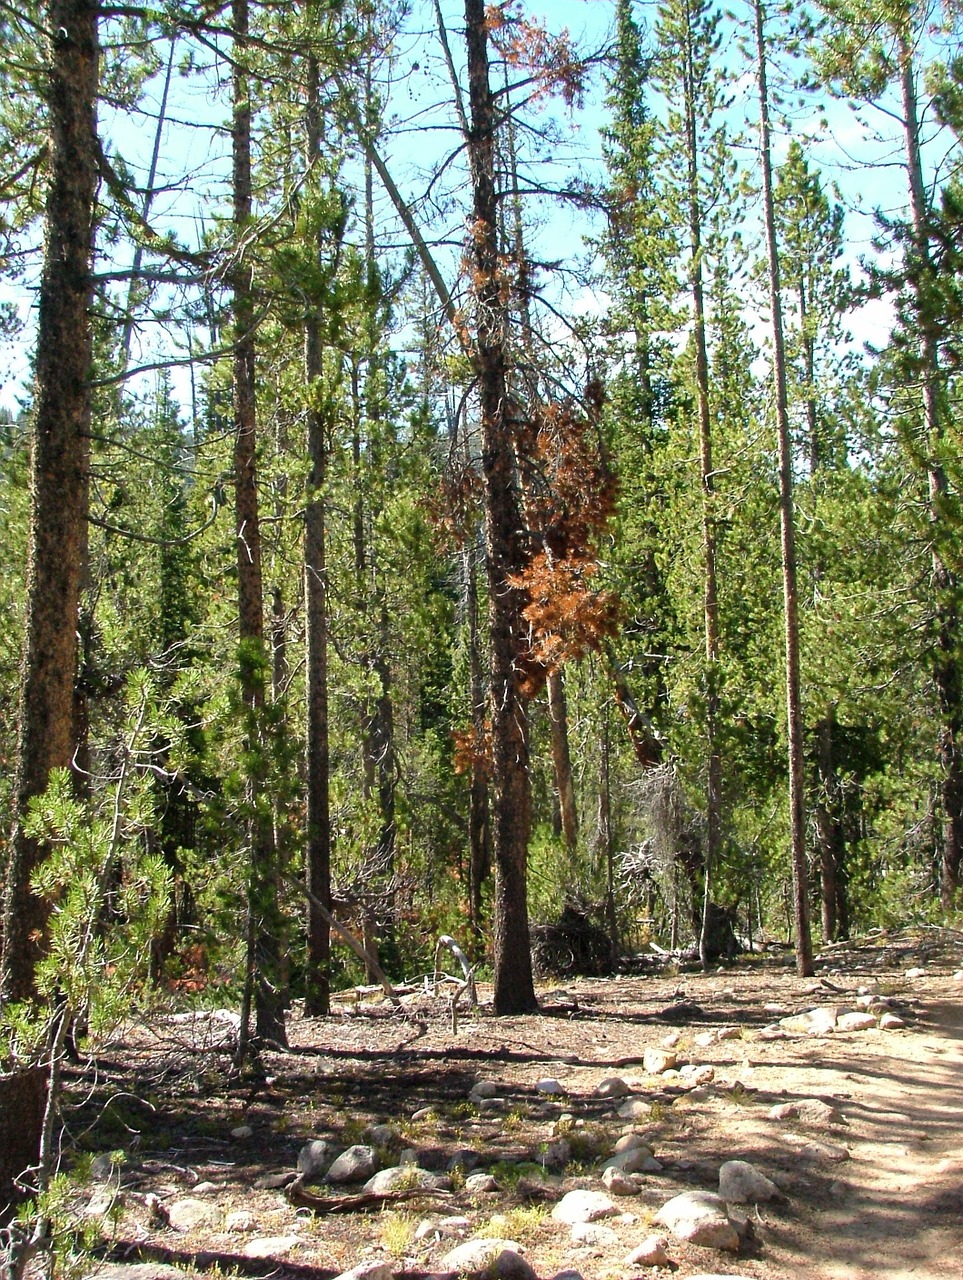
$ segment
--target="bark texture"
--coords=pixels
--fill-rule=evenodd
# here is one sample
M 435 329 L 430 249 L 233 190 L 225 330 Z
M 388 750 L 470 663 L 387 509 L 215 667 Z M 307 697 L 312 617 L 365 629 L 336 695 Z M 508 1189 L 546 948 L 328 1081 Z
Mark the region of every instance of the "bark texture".
M 45 26 L 53 34 L 49 48 L 46 89 L 50 135 L 50 181 L 46 199 L 44 261 L 39 300 L 31 474 L 31 509 L 26 612 L 12 837 L 4 901 L 2 994 L 5 999 L 28 999 L 34 994 L 34 970 L 46 947 L 49 905 L 30 891 L 30 877 L 47 850 L 24 834 L 23 823 L 31 799 L 45 792 L 51 770 L 70 767 L 74 752 L 74 686 L 78 616 L 86 532 L 90 418 L 91 327 L 93 215 L 97 170 L 96 104 L 99 62 L 96 6 L 83 0 L 51 0 Z

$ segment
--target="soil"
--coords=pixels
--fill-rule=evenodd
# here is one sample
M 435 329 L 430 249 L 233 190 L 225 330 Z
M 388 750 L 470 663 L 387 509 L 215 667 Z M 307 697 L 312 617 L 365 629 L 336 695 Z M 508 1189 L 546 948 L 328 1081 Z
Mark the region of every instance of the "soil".
M 436 1274 L 455 1239 L 414 1240 L 414 1227 L 427 1216 L 465 1215 L 474 1235 L 497 1235 L 518 1241 L 540 1277 L 574 1267 L 588 1280 L 716 1272 L 768 1280 L 962 1280 L 963 1262 L 963 932 L 931 928 L 825 949 L 813 979 L 796 978 L 788 955 L 748 957 L 723 970 L 575 980 L 540 989 L 540 1015 L 496 1019 L 485 1006 L 463 1010 L 454 1030 L 448 998 L 415 991 L 396 1010 L 376 993 L 342 995 L 331 1019 L 290 1018 L 291 1051 L 263 1054 L 264 1078 L 230 1081 L 228 1024 L 203 1016 L 190 1023 L 163 1018 L 126 1031 L 99 1061 L 96 1083 L 76 1077 L 69 1135 L 90 1151 L 123 1151 L 111 1184 L 120 1188 L 114 1213 L 103 1219 L 104 1254 L 116 1262 L 167 1262 L 196 1271 L 323 1280 L 363 1261 L 385 1261 L 396 1273 Z M 454 1191 L 362 1212 L 318 1215 L 292 1204 L 283 1190 L 256 1186 L 265 1176 L 294 1170 L 302 1144 L 323 1137 L 343 1147 L 362 1140 L 366 1127 L 388 1123 L 399 1133 L 387 1163 L 404 1147 L 416 1149 L 421 1166 L 442 1171 L 455 1152 L 472 1150 L 499 1181 L 499 1191 L 470 1197 L 457 1176 Z M 672 1271 L 626 1265 L 662 1203 L 685 1189 L 717 1190 L 719 1164 L 731 1158 L 749 1159 L 781 1185 L 786 1200 L 749 1210 L 755 1234 L 738 1257 L 668 1240 Z M 646 1176 L 639 1196 L 618 1198 L 617 1245 L 580 1247 L 549 1212 L 567 1188 L 600 1185 L 597 1169 L 622 1133 L 633 1128 L 644 1134 L 664 1168 Z M 905 1027 L 819 1035 L 770 1030 L 779 1018 L 819 1006 L 853 1008 L 860 990 L 884 996 Z M 670 1037 L 680 1061 L 712 1065 L 713 1081 L 692 1089 L 679 1074 L 646 1075 L 642 1053 Z M 651 1118 L 630 1124 L 615 1114 L 620 1102 L 593 1096 L 598 1082 L 615 1074 L 653 1108 Z M 167 1207 L 191 1195 L 209 1207 L 207 1223 L 179 1233 L 158 1219 Z M 564 1169 L 547 1175 L 538 1164 L 557 1129 L 567 1129 L 574 1157 Z M 769 1119 L 774 1104 L 822 1099 L 824 1119 Z M 499 1102 L 481 1112 L 466 1096 L 479 1078 L 495 1082 Z M 283 1236 L 265 1260 L 248 1256 L 252 1240 Z M 253 1232 L 226 1231 L 228 1213 L 248 1210 Z M 535 1087 L 548 1076 L 559 1080 L 566 1095 L 550 1098 Z M 96 1184 L 78 1193 L 79 1205 L 104 1192 Z M 723 1027 L 735 1038 L 705 1041 Z M 342 1191 L 317 1185 L 312 1191 L 329 1197 Z

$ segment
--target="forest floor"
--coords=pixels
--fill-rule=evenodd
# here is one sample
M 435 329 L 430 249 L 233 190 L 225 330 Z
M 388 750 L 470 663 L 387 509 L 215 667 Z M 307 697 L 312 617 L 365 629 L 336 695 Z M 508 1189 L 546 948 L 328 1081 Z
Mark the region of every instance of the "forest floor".
M 795 977 L 789 956 L 749 957 L 721 971 L 576 980 L 541 988 L 542 1014 L 495 1019 L 485 1007 L 464 1011 L 454 1031 L 447 1000 L 418 992 L 398 1010 L 375 996 L 339 997 L 331 1019 L 290 1018 L 291 1052 L 266 1054 L 264 1080 L 229 1083 L 226 1021 L 157 1019 L 118 1038 L 99 1061 L 97 1081 L 73 1080 L 72 1137 L 92 1152 L 123 1152 L 107 1180 L 78 1193 L 78 1203 L 106 1238 L 102 1274 L 120 1276 L 118 1262 L 139 1263 L 138 1280 L 168 1275 L 165 1264 L 195 1272 L 321 1280 L 377 1260 L 410 1277 L 444 1272 L 443 1257 L 459 1240 L 414 1234 L 426 1217 L 462 1216 L 462 1233 L 516 1240 L 541 1278 L 573 1267 L 587 1280 L 715 1272 L 767 1280 L 962 1280 L 963 1264 L 963 932 L 922 928 L 825 949 L 812 979 Z M 322 1137 L 342 1148 L 361 1142 L 370 1126 L 388 1124 L 397 1134 L 381 1162 L 393 1165 L 402 1147 L 415 1150 L 419 1166 L 442 1172 L 458 1151 L 494 1174 L 499 1190 L 471 1195 L 457 1174 L 451 1191 L 383 1206 L 379 1212 L 312 1213 L 263 1181 L 294 1170 L 303 1144 Z M 778 1183 L 786 1199 L 750 1209 L 755 1234 L 738 1257 L 666 1238 L 671 1267 L 647 1268 L 626 1261 L 663 1203 L 684 1190 L 717 1190 L 719 1166 L 730 1158 L 749 1160 Z M 640 1178 L 640 1194 L 618 1198 L 602 1242 L 573 1243 L 572 1229 L 551 1218 L 551 1207 L 572 1187 L 602 1188 L 598 1168 L 628 1128 L 641 1132 L 663 1168 Z M 860 993 L 884 996 L 904 1027 L 814 1035 L 780 1025 L 779 1019 L 818 1007 L 855 1008 Z M 643 1051 L 670 1043 L 680 1062 L 712 1066 L 712 1080 L 695 1086 L 679 1073 L 646 1074 Z M 616 1113 L 626 1100 L 596 1097 L 601 1080 L 618 1075 L 649 1112 L 631 1123 Z M 571 1140 L 572 1160 L 561 1170 L 545 1173 L 545 1151 L 560 1130 Z M 770 1119 L 773 1106 L 807 1100 L 822 1102 L 796 1118 Z M 467 1095 L 480 1078 L 495 1084 L 496 1100 L 475 1105 Z M 535 1087 L 555 1078 L 566 1092 L 554 1098 Z M 329 1198 L 346 1191 L 318 1185 L 310 1190 Z

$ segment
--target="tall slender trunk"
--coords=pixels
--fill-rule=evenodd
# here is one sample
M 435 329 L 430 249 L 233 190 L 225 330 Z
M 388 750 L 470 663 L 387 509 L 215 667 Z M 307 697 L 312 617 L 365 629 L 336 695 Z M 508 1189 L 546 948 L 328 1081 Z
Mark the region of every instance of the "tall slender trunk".
M 305 872 L 308 897 L 307 951 L 305 981 L 305 1014 L 326 1017 L 330 1012 L 330 930 L 328 919 L 331 907 L 330 749 L 328 710 L 328 587 L 326 559 L 325 487 L 327 472 L 327 445 L 324 420 L 320 407 L 323 354 L 319 317 L 312 312 L 306 319 L 304 333 L 304 361 L 307 396 L 307 453 L 310 467 L 305 511 L 304 556 L 304 583 L 306 646 L 306 833 Z M 319 71 L 316 59 L 309 55 L 307 68 L 306 157 L 309 167 L 317 163 L 320 154 L 321 126 L 319 99 Z
M 763 0 L 755 0 L 755 24 L 760 112 L 760 146 L 762 165 L 764 214 L 773 338 L 773 363 L 779 466 L 779 489 L 786 667 L 786 692 L 791 842 L 796 965 L 799 976 L 810 976 L 814 973 L 809 909 L 805 814 L 805 760 L 801 689 L 796 552 L 792 476 L 792 448 L 789 418 L 781 289 L 774 206 L 770 136 L 771 132 L 765 37 L 765 13 Z
M 233 377 L 235 509 L 241 692 L 246 708 L 246 752 L 249 761 L 247 834 L 249 846 L 248 913 L 248 985 L 252 984 L 257 1039 L 286 1042 L 280 975 L 280 930 L 273 823 L 261 800 L 266 768 L 263 729 L 266 665 L 256 448 L 257 444 L 255 383 L 254 292 L 249 256 L 241 254 L 233 275 L 234 336 Z M 252 210 L 251 145 L 252 114 L 248 79 L 244 66 L 249 27 L 248 0 L 233 0 L 234 60 L 232 75 L 233 215 L 238 244 L 249 233 Z M 244 1057 L 247 1027 L 242 1027 L 238 1058 Z
M 49 903 L 30 889 L 30 878 L 48 851 L 44 843 L 26 835 L 23 826 L 31 799 L 45 792 L 52 769 L 70 767 L 74 752 L 74 684 L 77 653 L 76 641 L 86 533 L 90 421 L 92 262 L 97 156 L 96 108 L 99 68 L 97 6 L 87 0 L 50 0 L 44 22 L 52 38 L 47 52 L 46 87 L 50 176 L 46 200 L 44 253 L 39 299 L 31 469 L 31 499 L 25 635 L 21 676 L 16 772 L 13 783 L 13 826 L 5 886 L 0 994 L 7 1001 L 30 999 L 35 993 L 35 967 L 46 951 Z
M 471 928 L 480 935 L 482 927 L 482 888 L 491 871 L 491 859 L 487 765 L 479 751 L 472 752 L 469 819 L 469 907 Z M 475 540 L 470 538 L 463 551 L 468 637 L 472 727 L 476 743 L 481 744 L 485 737 L 486 702 L 479 619 L 478 580 L 478 554 Z
M 705 722 L 707 763 L 706 826 L 704 848 L 704 885 L 700 956 L 704 967 L 708 965 L 709 907 L 712 881 L 721 851 L 722 827 L 721 760 L 718 747 L 718 666 L 720 651 L 718 592 L 716 566 L 716 531 L 709 375 L 703 272 L 703 215 L 699 174 L 700 144 L 695 103 L 695 74 L 692 59 L 691 28 L 687 28 L 684 56 L 684 112 L 686 139 L 687 203 L 690 260 L 689 285 L 691 291 L 702 502 L 703 606 L 706 668 L 705 683 Z
M 490 696 L 493 802 L 493 849 L 496 867 L 494 927 L 494 1009 L 497 1014 L 525 1013 L 537 1009 L 531 963 L 527 899 L 527 862 L 531 820 L 529 721 L 527 702 L 520 686 L 519 653 L 524 641 L 524 593 L 508 581 L 524 568 L 521 499 L 515 470 L 512 408 L 508 386 L 504 305 L 500 297 L 495 174 L 495 109 L 490 85 L 485 0 L 465 0 L 470 128 L 466 141 L 472 182 L 473 222 L 468 251 L 471 260 L 477 314 L 474 353 L 481 413 L 483 475 L 486 518 L 486 551 L 489 592 Z
M 899 70 L 904 123 L 905 157 L 909 183 L 913 246 L 916 259 L 916 312 L 927 469 L 929 519 L 932 539 L 931 566 L 933 626 L 936 638 L 931 668 L 938 698 L 940 725 L 936 750 L 942 771 L 941 792 L 944 823 L 941 862 L 941 898 L 946 907 L 952 906 L 960 889 L 963 866 L 963 679 L 960 667 L 960 626 L 957 601 L 958 579 L 944 556 L 948 480 L 939 456 L 943 433 L 940 403 L 942 380 L 939 352 L 930 317 L 926 313 L 923 295 L 934 269 L 931 251 L 928 204 L 923 176 L 914 56 L 908 33 L 904 31 L 899 36 Z

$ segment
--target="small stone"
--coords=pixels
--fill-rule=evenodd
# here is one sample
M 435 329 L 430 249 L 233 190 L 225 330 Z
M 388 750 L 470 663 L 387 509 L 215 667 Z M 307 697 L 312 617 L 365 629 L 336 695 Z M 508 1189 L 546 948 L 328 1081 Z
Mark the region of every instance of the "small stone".
M 241 1125 L 231 1129 L 230 1136 L 236 1140 L 245 1140 L 251 1138 L 254 1133 L 252 1126 L 248 1125 Z
M 328 1170 L 326 1179 L 329 1183 L 340 1184 L 365 1182 L 376 1172 L 376 1156 L 372 1147 L 365 1145 L 353 1145 L 336 1158 Z
M 243 1255 L 250 1258 L 272 1258 L 289 1252 L 301 1244 L 302 1242 L 297 1236 L 289 1235 L 271 1237 L 261 1237 L 251 1240 L 244 1246 Z
M 652 1149 L 643 1143 L 642 1145 L 618 1152 L 603 1163 L 603 1169 L 613 1168 L 625 1173 L 632 1173 L 640 1171 L 643 1167 L 646 1161 L 652 1157 Z
M 563 1138 L 547 1145 L 542 1156 L 542 1164 L 548 1169 L 561 1170 L 572 1160 L 572 1148 L 570 1142 Z
M 708 1192 L 695 1191 L 681 1194 L 668 1201 L 654 1218 L 656 1224 L 664 1226 L 678 1239 L 701 1246 L 733 1252 L 738 1251 L 740 1240 L 738 1232 L 728 1214 L 725 1202 L 718 1196 Z
M 521 1247 L 515 1242 L 497 1237 L 490 1237 L 469 1241 L 456 1247 L 441 1258 L 441 1270 L 470 1275 L 484 1274 L 489 1277 L 516 1277 L 520 1280 L 526 1274 L 534 1276 L 533 1270 L 521 1257 Z
M 234 1210 L 227 1215 L 224 1222 L 225 1231 L 231 1233 L 248 1233 L 256 1230 L 256 1223 L 252 1214 L 246 1210 Z
M 563 1096 L 567 1092 L 564 1086 L 555 1078 L 545 1078 L 537 1081 L 535 1088 L 537 1092 L 544 1095 L 553 1096 Z
M 611 1228 L 594 1223 L 577 1223 L 572 1226 L 572 1241 L 577 1244 L 600 1248 L 609 1248 L 619 1245 L 619 1236 Z
M 836 1031 L 843 1033 L 873 1029 L 878 1025 L 876 1019 L 871 1013 L 857 1012 L 851 1012 L 842 1015 L 837 1019 Z
M 574 1127 L 576 1122 L 574 1116 L 570 1113 L 563 1113 L 554 1122 L 552 1126 L 551 1133 L 553 1137 L 561 1136 L 567 1133 Z
M 310 1183 L 321 1178 L 335 1159 L 336 1150 L 330 1142 L 320 1139 L 310 1141 L 301 1148 L 297 1160 L 297 1169 L 306 1183 Z
M 432 1119 L 435 1113 L 432 1107 L 423 1107 L 412 1113 L 411 1120 L 416 1123 L 422 1122 Z
M 694 1042 L 697 1047 L 706 1048 L 712 1045 L 716 1039 L 716 1032 L 702 1032 L 695 1036 Z
M 700 1065 L 690 1064 L 683 1068 L 681 1073 L 686 1083 L 696 1087 L 707 1085 L 713 1081 L 715 1076 L 715 1069 L 710 1065 L 706 1064 Z
M 607 1077 L 600 1082 L 593 1091 L 595 1097 L 615 1099 L 627 1096 L 631 1091 L 625 1080 L 620 1077 Z
M 895 1030 L 904 1028 L 906 1024 L 904 1020 L 893 1013 L 887 1012 L 882 1015 L 879 1024 L 880 1028 L 884 1030 Z
M 593 1222 L 603 1218 L 615 1215 L 618 1211 L 610 1197 L 600 1192 L 585 1189 L 569 1191 L 555 1206 L 551 1215 L 554 1220 L 569 1224 Z
M 497 1096 L 497 1087 L 493 1081 L 483 1079 L 476 1082 L 469 1094 L 469 1098 L 476 1101 L 484 1099 L 490 1099 Z
M 106 1215 L 117 1205 L 123 1203 L 122 1197 L 111 1188 L 101 1187 L 94 1192 L 84 1210 L 84 1216 L 88 1218 L 100 1218 Z
M 388 1146 L 397 1139 L 397 1132 L 390 1124 L 376 1124 L 365 1130 L 364 1136 L 371 1144 L 381 1147 Z
M 254 1185 L 255 1189 L 282 1189 L 288 1186 L 296 1180 L 298 1176 L 295 1172 L 289 1170 L 283 1172 L 264 1175 L 255 1180 Z
M 459 1238 L 465 1236 L 471 1228 L 470 1220 L 462 1216 L 450 1216 L 445 1218 L 434 1217 L 422 1220 L 415 1231 L 415 1240 L 446 1238 Z
M 663 1047 L 670 1049 L 675 1048 L 680 1042 L 682 1037 L 680 1031 L 671 1031 L 660 1042 Z
M 192 1189 L 192 1193 L 196 1196 L 206 1194 L 218 1190 L 218 1185 L 210 1181 L 203 1181 L 197 1183 Z
M 650 1235 L 643 1240 L 628 1256 L 625 1261 L 627 1266 L 667 1267 L 671 1261 L 667 1252 L 667 1242 L 664 1237 L 656 1235 Z
M 953 974 L 953 980 L 963 982 L 963 970 L 959 970 Z
M 469 1194 L 474 1195 L 493 1192 L 498 1190 L 497 1180 L 492 1175 L 485 1173 L 477 1173 L 469 1176 L 465 1183 L 465 1189 Z
M 628 1100 L 619 1107 L 617 1113 L 620 1118 L 631 1121 L 646 1120 L 651 1119 L 651 1105 L 641 1099 L 633 1098 Z
M 406 1148 L 400 1152 L 398 1159 L 398 1164 L 402 1166 L 409 1165 L 418 1166 L 418 1152 L 413 1148 Z
M 107 1182 L 119 1172 L 119 1165 L 115 1163 L 110 1153 L 102 1153 L 94 1157 L 90 1165 L 90 1176 L 92 1181 L 99 1182 Z
M 602 1171 L 601 1180 L 609 1193 L 618 1196 L 635 1196 L 640 1194 L 640 1180 L 632 1175 L 614 1167 L 607 1167 Z
M 717 1033 L 717 1039 L 720 1041 L 727 1041 L 740 1038 L 742 1034 L 741 1028 L 732 1026 L 721 1028 Z
M 662 1074 L 676 1068 L 677 1062 L 676 1054 L 670 1050 L 650 1047 L 643 1052 L 643 1067 L 646 1073 L 653 1075 Z
M 921 967 L 914 967 L 905 971 L 905 978 L 914 979 L 926 976 L 926 970 Z
M 626 1151 L 644 1148 L 649 1154 L 653 1153 L 651 1147 L 639 1133 L 633 1131 L 623 1134 L 617 1141 L 614 1149 L 616 1154 Z
M 464 1175 L 471 1173 L 481 1162 L 481 1157 L 479 1153 L 471 1149 L 466 1148 L 455 1152 L 447 1162 L 446 1169 L 450 1172 L 458 1171 Z
M 776 1185 L 750 1162 L 738 1160 L 726 1161 L 721 1167 L 719 1175 L 719 1194 L 722 1200 L 740 1203 L 755 1203 L 782 1199 L 782 1194 Z
M 379 1171 L 366 1181 L 363 1187 L 364 1193 L 383 1194 L 399 1190 L 410 1190 L 416 1188 L 436 1190 L 443 1189 L 442 1184 L 446 1186 L 450 1185 L 450 1180 L 439 1176 L 413 1165 L 399 1165 Z
M 391 1267 L 384 1263 L 371 1260 L 360 1264 L 336 1277 L 336 1280 L 393 1280 L 394 1273 Z
M 170 1205 L 168 1211 L 170 1224 L 173 1229 L 182 1232 L 188 1232 L 200 1225 L 208 1223 L 213 1218 L 213 1207 L 207 1202 L 192 1197 L 188 1197 L 177 1201 Z

